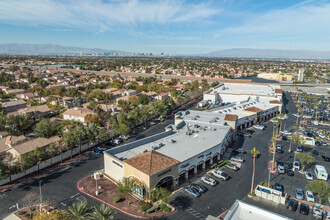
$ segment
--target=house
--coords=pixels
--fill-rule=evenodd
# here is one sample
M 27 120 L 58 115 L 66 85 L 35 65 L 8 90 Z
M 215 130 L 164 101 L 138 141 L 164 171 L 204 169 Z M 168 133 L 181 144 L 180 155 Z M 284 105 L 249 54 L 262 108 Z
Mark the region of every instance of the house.
M 154 98 L 158 101 L 164 100 L 169 98 L 169 94 L 167 92 L 165 93 L 161 93 Z
M 22 155 L 30 152 L 34 150 L 36 147 L 44 149 L 52 143 L 60 140 L 59 136 L 55 136 L 50 138 L 40 138 L 42 137 L 34 138 L 28 138 L 23 135 L 17 136 L 13 136 L 11 135 L 4 138 L 0 139 L 0 155 L 5 155 L 6 153 L 10 153 L 15 157 L 13 158 L 17 158 Z
M 39 98 L 38 94 L 36 93 L 21 93 L 23 94 L 19 94 L 15 96 L 18 97 L 18 98 L 27 100 L 28 99 L 35 99 Z
M 14 112 L 22 108 L 25 108 L 26 106 L 26 102 L 22 100 L 0 100 L 0 103 L 4 109 L 7 113 Z
M 74 98 L 68 97 L 64 97 L 63 96 L 61 105 L 66 108 L 72 108 L 73 106 L 73 104 Z
M 22 89 L 6 89 L 5 92 L 7 94 L 12 93 L 16 95 L 24 93 L 24 90 Z
M 86 116 L 95 114 L 94 111 L 84 108 L 78 108 L 77 107 L 70 109 L 66 110 L 63 114 L 63 119 L 66 120 L 72 120 L 79 121 L 83 123 L 85 123 Z
M 118 105 L 118 104 L 121 100 L 124 101 L 129 101 L 127 100 L 131 97 L 137 97 L 137 95 L 134 95 L 130 96 L 126 96 L 120 97 L 116 99 L 116 105 Z
M 122 92 L 122 96 L 129 96 L 136 95 L 137 94 L 136 90 L 129 89 L 131 90 L 126 90 Z
M 51 114 L 51 109 L 49 109 L 47 105 L 41 105 L 37 106 L 33 106 L 21 109 L 20 109 L 16 112 L 19 114 L 23 114 L 31 116 L 34 120 L 41 120 L 45 118 L 43 117 L 49 116 L 47 115 Z

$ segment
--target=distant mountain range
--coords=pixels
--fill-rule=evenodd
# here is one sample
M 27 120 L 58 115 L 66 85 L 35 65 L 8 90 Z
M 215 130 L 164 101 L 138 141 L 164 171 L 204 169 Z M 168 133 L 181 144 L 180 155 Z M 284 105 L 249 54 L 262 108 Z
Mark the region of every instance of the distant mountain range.
M 95 48 L 86 48 L 66 46 L 62 46 L 53 44 L 23 44 L 14 43 L 10 44 L 0 44 L 0 54 L 3 55 L 62 55 L 66 56 L 83 55 L 127 55 L 129 54 L 126 52 L 114 50 L 110 50 Z
M 202 56 L 210 57 L 229 58 L 254 58 L 275 59 L 330 59 L 330 51 L 320 51 L 298 50 L 284 50 L 262 49 L 252 49 L 242 48 L 238 48 L 236 49 L 231 49 L 219 51 L 211 52 L 212 53 L 203 54 Z
M 85 55 L 102 55 L 125 56 L 136 56 L 138 53 L 132 53 L 123 51 L 102 49 L 98 48 L 88 48 L 65 46 L 58 45 L 52 44 L 26 44 L 12 43 L 10 44 L 0 44 L 0 55 L 62 55 L 66 56 Z M 211 52 L 209 53 L 197 55 L 197 56 L 202 57 L 225 58 L 247 58 L 251 59 L 255 58 L 258 59 L 323 59 L 321 60 L 330 59 L 330 51 L 319 51 L 297 50 L 284 50 L 262 49 L 258 49 L 238 48 L 236 49 L 231 49 Z M 190 56 L 196 56 L 195 54 Z M 144 55 L 143 53 L 139 55 Z

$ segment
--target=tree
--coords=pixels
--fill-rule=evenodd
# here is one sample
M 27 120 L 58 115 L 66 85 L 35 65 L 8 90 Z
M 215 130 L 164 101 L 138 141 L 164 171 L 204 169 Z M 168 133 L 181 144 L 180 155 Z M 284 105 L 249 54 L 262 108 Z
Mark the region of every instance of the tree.
M 47 212 L 43 212 L 39 214 L 40 215 L 34 217 L 33 220 L 70 220 L 72 219 L 70 215 L 70 214 L 63 210 L 53 210 L 48 214 Z
M 297 153 L 297 155 L 296 155 L 302 165 L 302 171 L 304 171 L 305 167 L 310 164 L 314 162 L 315 158 L 309 154 L 307 153 Z
M 51 123 L 49 119 L 45 119 L 36 124 L 36 126 L 34 130 L 38 135 L 40 137 L 50 138 L 51 137 L 59 134 L 61 129 L 60 123 L 55 121 Z
M 89 213 L 91 210 L 91 209 L 87 207 L 87 201 L 85 201 L 83 202 L 74 203 L 71 207 L 68 208 L 69 213 L 70 213 L 72 218 L 70 219 L 79 220 L 83 220 L 89 217 Z
M 255 147 L 251 150 L 251 154 L 253 155 L 253 168 L 252 179 L 251 188 L 251 193 L 250 191 L 251 195 L 253 192 L 254 184 L 255 168 L 255 162 L 256 156 L 257 158 L 260 153 Z
M 4 158 L 3 161 L 6 168 L 7 166 L 7 169 L 9 177 L 10 182 L 11 182 L 12 166 L 15 160 L 15 159 L 11 153 L 7 153 Z
M 306 190 L 310 190 L 315 193 L 319 200 L 319 203 L 322 203 L 322 200 L 325 199 L 329 198 L 330 194 L 330 190 L 329 186 L 327 182 L 322 180 L 313 180 L 313 181 L 309 183 L 306 187 Z
M 304 140 L 300 135 L 299 133 L 294 133 L 292 136 L 292 143 L 296 145 L 303 145 L 305 141 Z
M 114 218 L 114 216 L 113 216 L 116 212 L 110 207 L 104 204 L 104 203 L 99 207 L 94 207 L 93 213 L 90 215 L 90 219 L 95 220 L 113 220 Z
M 21 202 L 24 207 L 28 207 L 30 212 L 30 217 L 32 217 L 32 208 L 36 203 L 40 201 L 40 199 L 39 194 L 38 194 L 34 192 L 30 192 L 26 194 L 21 200 Z
M 123 180 L 117 183 L 117 191 L 124 197 L 125 197 L 131 194 L 136 187 L 136 184 L 134 180 L 133 179 L 124 177 Z
M 37 146 L 36 146 L 33 152 L 33 157 L 34 155 L 36 163 L 38 166 L 38 170 L 39 172 L 39 167 L 40 163 L 44 160 L 45 155 L 43 151 Z
M 168 202 L 170 198 L 170 194 L 171 194 L 167 189 L 160 187 L 159 188 L 155 188 L 149 192 L 147 197 L 150 201 L 155 202 L 155 201 L 159 201 L 159 204 L 169 203 Z
M 58 145 L 54 142 L 50 144 L 46 149 L 46 153 L 50 156 L 51 160 L 51 164 L 52 166 L 52 161 L 54 154 L 57 150 L 56 145 Z

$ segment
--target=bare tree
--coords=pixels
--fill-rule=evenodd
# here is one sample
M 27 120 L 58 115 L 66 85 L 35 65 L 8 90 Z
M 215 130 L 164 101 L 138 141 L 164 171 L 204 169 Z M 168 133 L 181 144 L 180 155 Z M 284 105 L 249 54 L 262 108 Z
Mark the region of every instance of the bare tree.
M 21 202 L 24 207 L 28 207 L 30 212 L 30 217 L 32 217 L 32 209 L 33 205 L 34 205 L 40 201 L 40 197 L 39 194 L 38 194 L 34 192 L 30 192 L 26 194 L 21 200 Z

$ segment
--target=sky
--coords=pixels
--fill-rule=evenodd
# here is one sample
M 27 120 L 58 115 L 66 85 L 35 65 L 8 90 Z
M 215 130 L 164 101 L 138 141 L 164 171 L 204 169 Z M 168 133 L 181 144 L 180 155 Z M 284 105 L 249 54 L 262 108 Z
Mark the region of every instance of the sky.
M 316 0 L 299 1 L 295 0 L 206 0 L 200 1 L 192 0 L 71 0 L 0 0 L 0 43 L 58 44 L 64 46 L 73 46 L 119 50 L 131 52 L 178 54 L 199 54 L 234 48 L 272 49 L 289 50 L 309 50 L 330 51 L 330 1 Z

